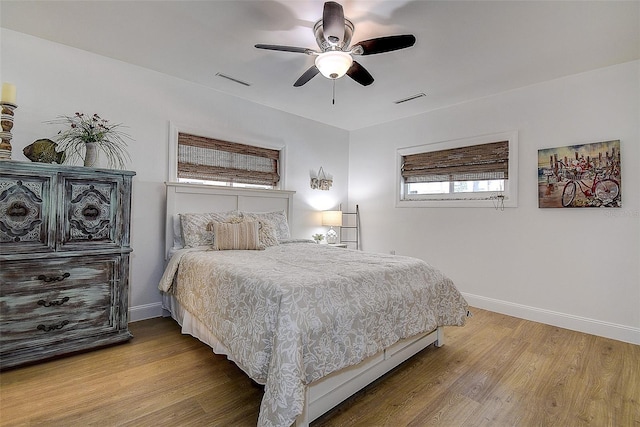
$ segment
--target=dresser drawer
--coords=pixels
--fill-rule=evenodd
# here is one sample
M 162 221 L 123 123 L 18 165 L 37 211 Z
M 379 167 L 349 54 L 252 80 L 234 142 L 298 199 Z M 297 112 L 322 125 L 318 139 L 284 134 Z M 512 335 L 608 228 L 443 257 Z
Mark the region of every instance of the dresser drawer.
M 0 261 L 0 296 L 9 296 L 19 293 L 55 290 L 61 287 L 76 285 L 113 281 L 118 274 L 116 265 L 119 261 L 120 255 L 107 255 L 105 256 L 94 256 L 12 261 Z
M 45 345 L 50 342 L 61 342 L 94 333 L 102 333 L 114 329 L 114 303 L 120 260 L 118 256 L 111 257 L 83 258 L 81 263 L 73 259 L 5 262 L 0 267 L 0 340 L 3 355 L 17 348 Z

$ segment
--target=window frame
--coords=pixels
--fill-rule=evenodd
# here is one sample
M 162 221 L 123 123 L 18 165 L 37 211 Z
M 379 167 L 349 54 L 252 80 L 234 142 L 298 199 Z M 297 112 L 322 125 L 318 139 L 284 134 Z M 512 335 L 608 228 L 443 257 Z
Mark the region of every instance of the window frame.
M 237 135 L 226 135 L 219 133 L 214 136 L 209 131 L 181 126 L 179 127 L 170 121 L 169 125 L 168 164 L 168 182 L 186 182 L 195 183 L 187 180 L 179 181 L 178 174 L 178 137 L 179 133 L 191 134 L 213 139 L 231 142 L 237 142 L 239 136 Z M 227 187 L 257 189 L 268 191 L 273 190 L 279 190 L 286 188 L 285 183 L 285 170 L 286 146 L 283 144 L 274 144 L 243 137 L 243 142 L 238 142 L 240 144 L 275 150 L 279 151 L 279 157 L 278 164 L 280 179 L 277 186 L 270 188 L 266 188 L 249 184 L 243 184 L 228 182 L 224 182 L 224 184 L 204 183 L 196 182 L 197 184 L 221 187 Z
M 498 205 L 506 207 L 517 207 L 518 201 L 518 131 L 513 131 L 504 132 L 425 144 L 397 149 L 396 168 L 396 207 L 494 207 Z M 406 192 L 407 185 L 402 176 L 403 157 L 408 155 L 432 152 L 456 148 L 493 143 L 500 141 L 508 141 L 509 151 L 508 178 L 505 182 L 505 191 L 497 192 L 455 193 L 419 195 L 408 198 Z M 502 200 L 498 200 L 497 196 L 501 196 Z

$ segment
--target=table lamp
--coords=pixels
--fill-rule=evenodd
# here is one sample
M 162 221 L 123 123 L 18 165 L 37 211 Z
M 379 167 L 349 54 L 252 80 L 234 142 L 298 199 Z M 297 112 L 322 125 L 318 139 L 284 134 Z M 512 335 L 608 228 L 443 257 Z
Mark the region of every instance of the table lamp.
M 333 227 L 342 227 L 342 211 L 339 210 L 335 211 L 322 211 L 322 225 L 331 227 L 327 232 L 326 238 L 328 244 L 333 244 L 337 243 L 337 233 Z

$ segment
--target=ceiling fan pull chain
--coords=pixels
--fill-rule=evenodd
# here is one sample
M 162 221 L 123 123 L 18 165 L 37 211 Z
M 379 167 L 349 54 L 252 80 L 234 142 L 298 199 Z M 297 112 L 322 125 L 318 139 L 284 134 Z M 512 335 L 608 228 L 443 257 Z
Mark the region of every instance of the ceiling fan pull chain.
M 333 79 L 333 95 L 332 104 L 335 105 L 335 87 L 336 79 Z

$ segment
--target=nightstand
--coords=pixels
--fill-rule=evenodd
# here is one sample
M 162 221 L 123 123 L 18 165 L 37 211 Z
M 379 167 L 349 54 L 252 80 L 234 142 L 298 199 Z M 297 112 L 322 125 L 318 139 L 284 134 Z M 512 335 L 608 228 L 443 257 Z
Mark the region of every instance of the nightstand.
M 326 244 L 329 246 L 341 248 L 347 248 L 347 244 L 345 243 L 336 243 L 334 244 Z

